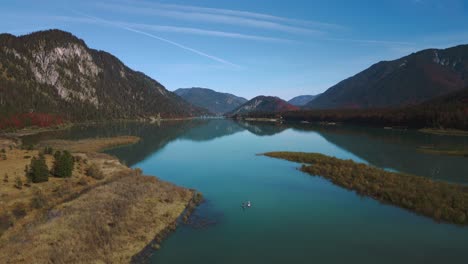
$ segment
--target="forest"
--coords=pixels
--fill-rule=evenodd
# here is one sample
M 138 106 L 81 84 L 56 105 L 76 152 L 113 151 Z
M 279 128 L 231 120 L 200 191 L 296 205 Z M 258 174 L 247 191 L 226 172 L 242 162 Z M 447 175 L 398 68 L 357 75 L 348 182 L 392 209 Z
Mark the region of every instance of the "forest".
M 337 109 L 315 110 L 308 110 L 292 111 L 279 113 L 249 113 L 243 117 L 262 118 L 281 118 L 286 121 L 331 122 L 339 122 L 373 126 L 407 127 L 408 128 L 430 128 L 453 129 L 468 130 L 468 88 L 460 91 L 428 101 L 418 105 L 408 106 L 400 108 L 374 109 Z

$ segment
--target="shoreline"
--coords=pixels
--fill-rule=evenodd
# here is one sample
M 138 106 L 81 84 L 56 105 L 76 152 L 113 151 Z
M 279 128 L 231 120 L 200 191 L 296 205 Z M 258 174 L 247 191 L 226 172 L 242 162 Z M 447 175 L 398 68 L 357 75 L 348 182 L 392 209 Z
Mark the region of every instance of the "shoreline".
M 148 247 L 154 248 L 154 241 L 158 241 L 158 245 L 176 228 L 178 219 L 186 219 L 201 201 L 201 195 L 194 190 L 185 188 L 160 180 L 156 177 L 142 175 L 141 169 L 131 169 L 112 156 L 96 152 L 111 147 L 117 147 L 116 142 L 123 144 L 131 144 L 137 142 L 139 138 L 116 138 L 104 138 L 101 144 L 97 144 L 100 139 L 61 142 L 56 149 L 66 149 L 59 147 L 64 145 L 69 147 L 75 160 L 73 175 L 67 179 L 50 177 L 48 182 L 40 183 L 32 183 L 30 187 L 14 188 L 12 183 L 0 185 L 0 193 L 2 197 L 0 212 L 0 222 L 5 220 L 4 216 L 8 216 L 13 225 L 0 232 L 0 258 L 10 260 L 6 263 L 22 263 L 60 261 L 65 262 L 98 262 L 129 263 Z M 20 174 L 29 160 L 22 157 L 38 155 L 38 150 L 23 150 L 15 147 L 6 151 L 9 160 L 1 161 L 0 166 L 7 168 L 11 176 Z M 46 207 L 35 209 L 28 206 L 30 199 L 34 199 L 36 190 L 41 190 L 42 196 L 47 203 Z M 96 178 L 86 175 L 87 168 L 94 164 L 100 168 L 104 178 Z M 24 215 L 16 216 L 15 211 L 18 203 L 23 205 Z M 53 155 L 45 155 L 48 168 L 53 165 Z M 50 235 L 47 230 L 55 230 Z M 69 237 L 76 238 L 70 241 Z M 86 241 L 98 241 L 92 243 Z
M 183 117 L 181 118 L 162 118 L 158 120 L 156 119 L 152 120 L 148 119 L 123 119 L 107 120 L 95 121 L 73 122 L 69 122 L 59 126 L 49 127 L 27 127 L 10 131 L 7 129 L 0 130 L 0 137 L 4 137 L 21 138 L 21 137 L 33 135 L 41 133 L 46 132 L 60 131 L 69 129 L 74 126 L 80 126 L 95 125 L 111 123 L 141 122 L 149 123 L 153 123 L 175 121 L 181 121 L 194 120 L 200 117 Z
M 468 130 L 453 129 L 449 128 L 445 129 L 426 127 L 413 127 L 389 124 L 385 125 L 385 124 L 374 125 L 370 124 L 364 124 L 355 122 L 337 121 L 309 121 L 306 119 L 301 119 L 293 120 L 285 118 L 259 117 L 252 117 L 244 116 L 235 118 L 233 117 L 227 117 L 227 119 L 242 121 L 259 122 L 275 122 L 285 124 L 298 124 L 309 125 L 330 126 L 345 125 L 361 127 L 377 128 L 381 128 L 387 130 L 407 130 L 418 131 L 422 133 L 438 135 L 444 136 L 468 136 Z
M 187 222 L 193 213 L 200 204 L 203 203 L 204 199 L 201 193 L 191 190 L 195 192 L 192 198 L 189 202 L 187 206 L 177 219 L 156 235 L 151 242 L 146 245 L 141 251 L 132 256 L 130 263 L 136 264 L 141 263 L 147 263 L 145 262 L 158 251 L 160 250 L 161 246 L 166 238 L 170 235 L 176 231 L 178 225 L 187 223 Z
M 357 163 L 351 160 L 344 160 L 317 153 L 291 152 L 267 152 L 259 155 L 301 163 L 300 170 L 312 176 L 319 176 L 342 188 L 353 191 L 357 194 L 374 199 L 382 203 L 396 206 L 425 217 L 431 218 L 436 221 L 464 226 L 468 226 L 468 187 L 465 185 L 433 180 L 429 178 L 408 174 L 388 171 L 361 163 Z
M 460 157 L 468 157 L 468 149 L 439 149 L 431 147 L 427 147 L 423 146 L 416 149 L 420 152 L 433 155 L 453 156 Z
M 452 129 L 446 129 L 428 128 L 422 128 L 424 129 L 419 129 L 420 132 L 428 134 L 431 134 L 443 136 L 468 136 L 468 131 L 464 130 Z

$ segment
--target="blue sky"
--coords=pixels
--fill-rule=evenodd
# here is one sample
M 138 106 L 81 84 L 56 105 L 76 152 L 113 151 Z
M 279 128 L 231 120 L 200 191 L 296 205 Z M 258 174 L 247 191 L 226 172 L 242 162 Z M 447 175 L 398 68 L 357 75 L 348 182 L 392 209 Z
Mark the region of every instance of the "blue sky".
M 56 28 L 68 31 L 85 40 L 89 47 L 107 51 L 115 55 L 131 68 L 145 73 L 172 90 L 182 87 L 205 87 L 242 96 L 249 99 L 257 95 L 273 95 L 288 99 L 298 95 L 320 93 L 338 82 L 355 74 L 381 60 L 392 60 L 424 48 L 443 48 L 461 44 L 468 44 L 468 1 L 456 0 L 414 0 L 370 1 L 255 0 L 141 1 L 119 0 L 50 1 L 0 0 L 0 31 L 19 35 L 42 29 Z

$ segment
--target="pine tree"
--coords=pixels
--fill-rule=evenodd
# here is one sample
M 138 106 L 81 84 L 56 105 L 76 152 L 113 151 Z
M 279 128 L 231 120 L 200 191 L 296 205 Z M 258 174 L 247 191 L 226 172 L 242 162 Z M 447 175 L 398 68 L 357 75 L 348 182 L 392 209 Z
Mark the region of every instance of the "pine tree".
M 74 163 L 73 156 L 67 151 L 62 151 L 64 152 L 57 151 L 54 155 L 55 160 L 54 164 L 53 173 L 56 177 L 66 178 L 64 177 L 71 177 L 73 170 Z
M 47 166 L 45 162 L 44 154 L 40 154 L 38 158 L 33 157 L 31 161 L 31 163 L 29 167 L 30 168 L 27 176 L 30 178 L 33 183 L 36 183 L 48 181 L 49 173 L 48 167 Z

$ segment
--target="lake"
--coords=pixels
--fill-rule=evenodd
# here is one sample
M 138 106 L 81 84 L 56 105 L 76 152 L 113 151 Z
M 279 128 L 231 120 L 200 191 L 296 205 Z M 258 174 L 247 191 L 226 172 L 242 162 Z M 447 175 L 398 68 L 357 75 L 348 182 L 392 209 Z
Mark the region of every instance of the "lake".
M 114 123 L 74 127 L 68 130 L 31 136 L 24 139 L 26 143 L 49 137 L 72 139 L 101 136 L 130 135 L 141 136 L 142 142 L 106 151 L 133 167 L 139 167 L 147 174 L 202 192 L 207 201 L 194 212 L 192 224 L 180 226 L 162 245 L 161 249 L 152 256 L 150 263 L 468 263 L 468 228 L 438 223 L 430 219 L 390 205 L 385 205 L 334 185 L 320 177 L 314 177 L 297 170 L 300 164 L 255 155 L 269 151 L 296 151 L 315 152 L 374 165 L 389 170 L 405 172 L 450 182 L 468 184 L 468 158 L 421 153 L 418 148 L 427 146 L 445 148 L 468 146 L 468 137 L 439 136 L 410 131 L 344 126 L 332 126 L 328 127 L 299 124 L 282 125 L 278 124 L 250 123 L 219 119 L 215 120 L 170 121 L 157 124 L 139 123 Z M 253 207 L 242 210 L 241 203 L 249 199 Z

